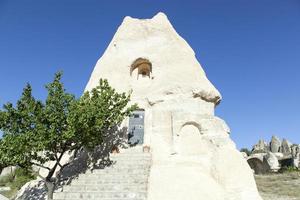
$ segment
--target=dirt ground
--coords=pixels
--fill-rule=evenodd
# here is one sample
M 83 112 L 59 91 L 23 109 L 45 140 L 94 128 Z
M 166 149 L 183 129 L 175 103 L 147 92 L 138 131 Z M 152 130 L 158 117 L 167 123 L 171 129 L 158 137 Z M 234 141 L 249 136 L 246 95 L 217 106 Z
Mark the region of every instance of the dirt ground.
M 274 174 L 259 175 L 255 175 L 255 177 L 258 189 L 261 195 L 264 200 L 300 200 L 300 172 L 288 172 L 284 173 Z

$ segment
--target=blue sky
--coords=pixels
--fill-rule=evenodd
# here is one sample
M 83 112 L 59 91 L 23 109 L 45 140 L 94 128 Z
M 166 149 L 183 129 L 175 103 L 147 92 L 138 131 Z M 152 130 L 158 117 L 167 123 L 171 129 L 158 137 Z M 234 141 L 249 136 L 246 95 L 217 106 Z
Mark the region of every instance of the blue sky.
M 206 72 L 208 77 L 223 95 L 223 100 L 216 110 L 216 114 L 225 119 L 231 128 L 231 136 L 239 148 L 244 147 L 251 147 L 259 138 L 270 139 L 273 134 L 287 138 L 295 143 L 300 143 L 300 0 L 294 0 L 217 0 L 196 1 L 158 0 L 154 1 L 146 0 L 109 0 L 105 1 L 97 0 L 51 0 L 29 0 L 25 1 L 9 0 L 0 0 L 0 106 L 9 101 L 16 102 L 20 95 L 24 86 L 28 81 L 32 84 L 35 96 L 43 100 L 46 94 L 44 88 L 45 83 L 51 81 L 55 72 L 62 69 L 65 75 L 63 80 L 68 91 L 80 96 L 87 82 L 96 62 L 103 53 L 123 18 L 127 15 L 140 18 L 150 18 L 160 11 L 165 13 L 177 31 L 193 48 L 199 61 Z

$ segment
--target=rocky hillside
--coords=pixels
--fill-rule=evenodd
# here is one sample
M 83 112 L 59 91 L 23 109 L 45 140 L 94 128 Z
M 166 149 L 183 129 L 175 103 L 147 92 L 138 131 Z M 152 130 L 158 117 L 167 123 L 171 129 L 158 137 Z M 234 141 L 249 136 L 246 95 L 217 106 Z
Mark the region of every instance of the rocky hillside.
M 294 168 L 296 169 L 300 167 L 300 144 L 293 144 L 286 139 L 280 140 L 277 136 L 272 136 L 271 141 L 267 142 L 261 139 L 258 143 L 254 145 L 252 150 L 246 153 L 243 153 L 249 164 L 256 174 L 261 174 L 269 172 L 277 172 L 284 169 L 289 168 Z

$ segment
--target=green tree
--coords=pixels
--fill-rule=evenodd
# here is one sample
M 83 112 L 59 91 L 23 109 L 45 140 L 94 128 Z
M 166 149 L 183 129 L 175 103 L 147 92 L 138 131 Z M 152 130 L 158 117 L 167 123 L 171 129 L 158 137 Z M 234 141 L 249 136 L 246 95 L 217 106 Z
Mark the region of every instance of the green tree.
M 61 160 L 66 153 L 72 151 L 77 151 L 83 148 L 88 150 L 92 150 L 97 146 L 102 145 L 105 138 L 110 130 L 119 125 L 136 107 L 136 105 L 128 106 L 131 96 L 124 93 L 118 93 L 110 86 L 106 80 L 100 80 L 98 86 L 89 92 L 85 92 L 83 96 L 77 99 L 73 95 L 66 92 L 61 81 L 62 72 L 55 74 L 54 81 L 45 86 L 49 94 L 44 102 L 36 100 L 32 95 L 32 90 L 29 84 L 24 88 L 21 98 L 17 102 L 16 106 L 10 103 L 5 104 L 0 112 L 0 130 L 4 132 L 0 145 L 0 165 L 6 166 L 11 165 L 17 165 L 23 168 L 29 169 L 33 165 L 44 168 L 48 170 L 48 175 L 44 179 L 48 194 L 49 199 L 53 199 L 53 192 L 57 181 L 54 177 L 54 173 L 58 168 L 61 172 L 69 163 L 62 165 Z M 52 167 L 45 165 L 47 161 L 55 161 Z
M 240 152 L 243 152 L 247 154 L 247 156 L 250 156 L 251 155 L 251 151 L 247 148 L 241 148 Z

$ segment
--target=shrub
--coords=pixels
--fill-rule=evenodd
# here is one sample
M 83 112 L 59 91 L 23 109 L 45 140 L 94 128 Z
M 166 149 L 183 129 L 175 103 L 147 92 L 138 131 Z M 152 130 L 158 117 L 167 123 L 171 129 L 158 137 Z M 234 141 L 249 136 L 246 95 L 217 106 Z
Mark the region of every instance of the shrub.
M 16 170 L 14 175 L 11 174 L 3 177 L 0 180 L 0 186 L 4 186 L 9 187 L 12 189 L 9 191 L 4 191 L 1 193 L 7 197 L 11 197 L 14 196 L 19 189 L 26 183 L 36 178 L 36 176 L 29 171 L 29 170 L 21 168 L 16 169 Z
M 298 168 L 291 166 L 285 166 L 281 168 L 279 172 L 281 173 L 285 173 L 298 172 L 300 171 Z
M 240 152 L 245 152 L 248 156 L 251 155 L 251 151 L 249 149 L 245 148 L 241 148 Z

